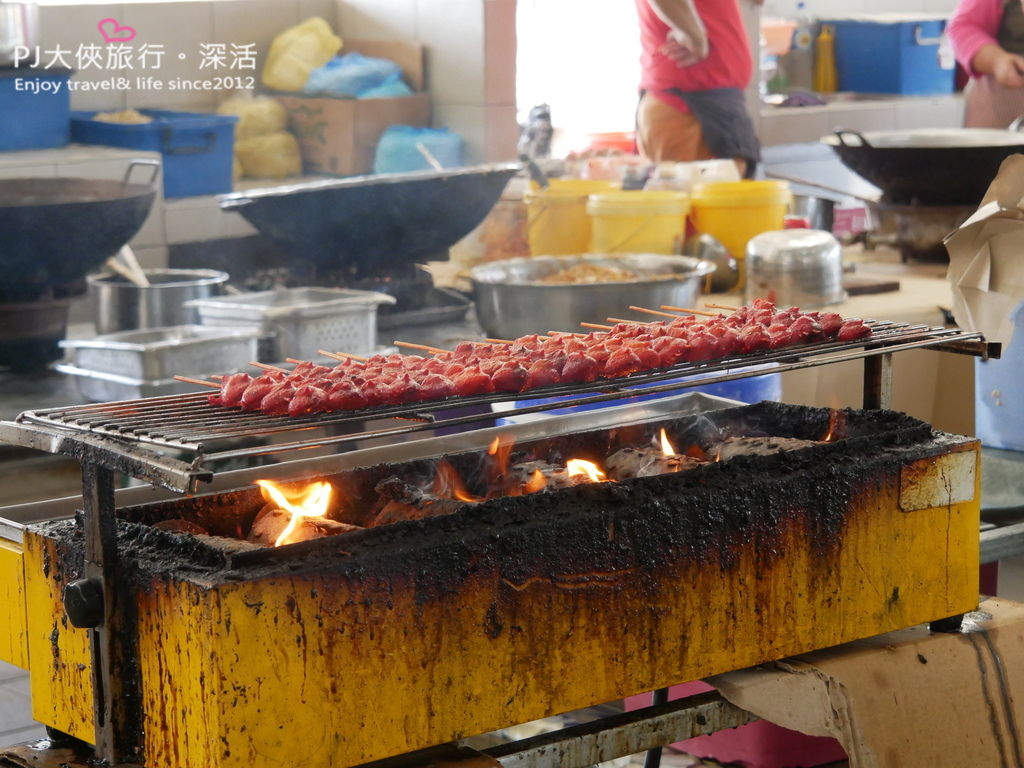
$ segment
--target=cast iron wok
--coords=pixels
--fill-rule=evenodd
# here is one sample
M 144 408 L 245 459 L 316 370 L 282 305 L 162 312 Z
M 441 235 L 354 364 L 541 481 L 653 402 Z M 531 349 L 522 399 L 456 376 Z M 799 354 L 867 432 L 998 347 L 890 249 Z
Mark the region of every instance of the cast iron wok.
M 832 147 L 846 166 L 882 190 L 885 202 L 904 205 L 978 205 L 1004 159 L 1010 155 L 1024 151 L 1024 135 L 1011 130 L 977 129 L 940 129 L 866 132 L 840 130 L 821 140 Z

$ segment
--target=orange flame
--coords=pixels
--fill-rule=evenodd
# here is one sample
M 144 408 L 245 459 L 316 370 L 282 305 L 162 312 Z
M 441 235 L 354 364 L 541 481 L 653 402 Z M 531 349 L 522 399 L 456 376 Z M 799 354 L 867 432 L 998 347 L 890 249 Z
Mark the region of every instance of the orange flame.
M 267 501 L 276 504 L 280 509 L 289 513 L 291 517 L 288 523 L 276 540 L 274 546 L 278 547 L 290 543 L 289 540 L 304 518 L 317 518 L 326 517 L 333 488 L 328 482 L 315 482 L 296 492 L 285 491 L 284 488 L 268 480 L 257 480 L 256 484 L 260 486 L 262 494 Z
M 829 416 L 828 429 L 822 440 L 824 442 L 832 442 L 844 438 L 846 434 L 846 416 L 843 411 L 836 409 L 832 409 Z
M 491 442 L 487 452 L 492 458 L 487 469 L 487 475 L 489 486 L 493 488 L 504 488 L 508 482 L 510 458 L 514 444 L 513 440 L 503 435 L 499 435 Z M 514 494 L 517 489 L 507 488 L 509 492 Z
M 540 469 L 536 469 L 530 479 L 523 486 L 523 493 L 526 494 L 538 492 L 544 489 L 547 485 L 547 480 L 543 473 Z
M 468 490 L 455 468 L 448 461 L 440 460 L 437 465 L 432 491 L 435 496 L 442 498 L 451 498 L 461 501 L 472 503 L 477 503 L 483 501 L 482 497 L 473 496 Z
M 607 478 L 604 472 L 595 463 L 580 459 L 573 459 L 568 461 L 566 466 L 567 472 L 570 477 L 582 475 L 586 475 L 591 482 L 605 482 Z
M 674 456 L 678 454 L 669 440 L 666 432 L 663 427 L 660 432 L 660 445 L 663 455 L 667 456 Z

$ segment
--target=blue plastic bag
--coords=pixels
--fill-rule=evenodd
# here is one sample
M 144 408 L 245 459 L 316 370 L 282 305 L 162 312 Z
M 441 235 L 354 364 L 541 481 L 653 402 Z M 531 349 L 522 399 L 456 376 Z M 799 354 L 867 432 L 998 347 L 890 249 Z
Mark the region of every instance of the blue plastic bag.
M 332 59 L 322 66 L 312 71 L 303 92 L 309 95 L 325 95 L 354 98 L 365 92 L 379 87 L 395 79 L 401 79 L 402 71 L 398 64 L 389 60 L 372 58 L 353 52 Z
M 437 129 L 399 125 L 388 128 L 382 135 L 376 149 L 374 173 L 399 173 L 432 169 L 417 147 L 421 143 L 440 163 L 444 168 L 453 168 L 462 166 L 462 138 L 447 129 Z
M 382 84 L 359 93 L 358 98 L 363 99 L 400 98 L 411 96 L 414 94 L 411 88 L 404 82 L 400 76 L 396 75 L 390 78 Z

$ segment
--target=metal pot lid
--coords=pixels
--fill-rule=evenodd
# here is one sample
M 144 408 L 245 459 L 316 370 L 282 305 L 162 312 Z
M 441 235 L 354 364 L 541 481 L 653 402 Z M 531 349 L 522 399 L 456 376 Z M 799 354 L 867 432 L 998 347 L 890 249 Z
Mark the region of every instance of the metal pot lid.
M 889 149 L 940 149 L 1024 146 L 1024 134 L 1015 131 L 995 129 L 953 129 L 877 131 L 861 132 L 844 130 L 837 130 L 835 134 L 823 137 L 820 141 L 833 147 Z
M 840 248 L 839 242 L 831 233 L 822 230 L 800 229 L 793 229 L 766 232 L 756 235 L 749 242 L 747 248 L 749 255 L 770 258 L 784 254 L 810 254 L 827 253 Z

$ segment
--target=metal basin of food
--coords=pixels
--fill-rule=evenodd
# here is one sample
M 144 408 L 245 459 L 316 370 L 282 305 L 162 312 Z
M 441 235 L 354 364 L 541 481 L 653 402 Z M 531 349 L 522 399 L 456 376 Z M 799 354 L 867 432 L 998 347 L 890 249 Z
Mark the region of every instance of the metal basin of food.
M 510 338 L 553 330 L 576 331 L 581 322 L 604 323 L 607 317 L 624 315 L 630 305 L 656 308 L 660 305 L 693 306 L 699 294 L 703 278 L 714 271 L 714 264 L 689 257 L 648 254 L 586 254 L 578 256 L 555 257 L 549 256 L 493 262 L 475 267 L 470 274 L 474 287 L 478 320 L 490 337 Z M 579 264 L 628 270 L 637 274 L 637 279 L 623 282 L 563 283 L 544 283 L 542 279 Z

